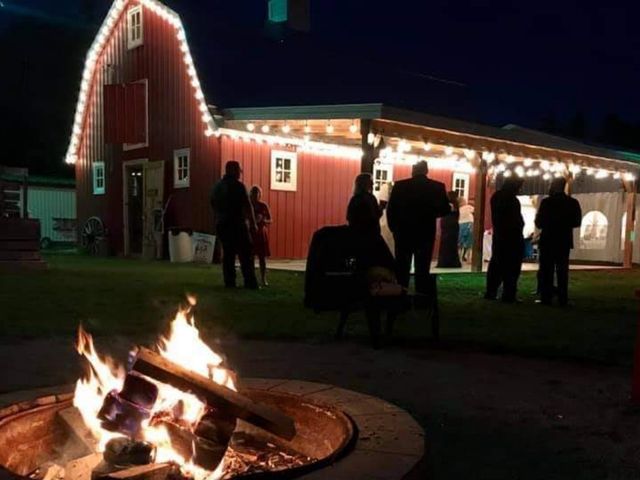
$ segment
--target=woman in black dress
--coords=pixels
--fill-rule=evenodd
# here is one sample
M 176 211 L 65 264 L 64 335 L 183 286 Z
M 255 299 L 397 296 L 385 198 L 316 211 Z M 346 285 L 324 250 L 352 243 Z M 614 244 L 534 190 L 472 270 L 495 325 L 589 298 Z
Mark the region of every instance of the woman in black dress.
M 455 191 L 451 191 L 447 194 L 452 208 L 451 212 L 440 219 L 440 243 L 437 268 L 461 268 L 461 264 L 458 251 L 459 225 L 459 202 L 458 195 Z

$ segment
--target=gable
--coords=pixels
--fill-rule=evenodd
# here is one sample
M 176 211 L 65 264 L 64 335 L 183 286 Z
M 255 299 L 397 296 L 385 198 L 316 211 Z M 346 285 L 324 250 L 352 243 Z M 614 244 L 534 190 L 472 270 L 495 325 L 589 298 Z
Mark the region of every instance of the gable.
M 185 30 L 178 14 L 164 5 L 158 0 L 115 0 L 103 22 L 86 56 L 69 145 L 65 157 L 66 163 L 72 164 L 76 163 L 78 152 L 81 146 L 82 134 L 86 126 L 88 102 L 92 95 L 95 88 L 96 67 L 115 29 L 120 22 L 126 22 L 126 13 L 129 8 L 139 5 L 161 18 L 174 27 L 180 50 L 178 54 L 184 61 L 193 91 L 194 96 L 199 104 L 199 108 L 202 113 L 203 130 L 207 136 L 212 135 L 215 127 L 212 116 L 209 112 L 187 40 Z

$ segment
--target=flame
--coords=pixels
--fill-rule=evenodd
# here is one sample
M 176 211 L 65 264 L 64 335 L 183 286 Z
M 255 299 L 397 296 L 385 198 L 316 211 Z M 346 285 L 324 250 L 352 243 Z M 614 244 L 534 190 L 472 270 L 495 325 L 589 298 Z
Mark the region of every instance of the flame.
M 179 424 L 193 430 L 206 411 L 205 403 L 193 395 L 146 377 L 158 386 L 159 394 L 151 413 L 151 418 L 142 424 L 142 438 L 156 446 L 156 462 L 167 462 L 172 461 L 180 465 L 184 473 L 198 480 L 222 478 L 224 462 L 220 463 L 214 472 L 207 471 L 194 464 L 191 458 L 184 458 L 172 447 L 170 437 L 166 428 L 161 425 L 151 425 L 151 420 L 160 415 L 169 415 Z M 121 391 L 126 373 L 124 369 L 109 357 L 101 357 L 96 353 L 91 335 L 80 326 L 78 331 L 77 350 L 88 362 L 91 368 L 87 377 L 77 381 L 73 404 L 79 409 L 85 423 L 98 442 L 98 451 L 103 452 L 108 440 L 122 435 L 103 429 L 97 416 L 106 395 L 113 390 Z M 179 310 L 170 327 L 169 335 L 160 338 L 157 347 L 160 354 L 169 360 L 236 391 L 233 372 L 223 367 L 223 358 L 212 350 L 201 338 L 193 317 L 192 310 L 196 304 L 195 297 L 188 295 L 189 308 Z

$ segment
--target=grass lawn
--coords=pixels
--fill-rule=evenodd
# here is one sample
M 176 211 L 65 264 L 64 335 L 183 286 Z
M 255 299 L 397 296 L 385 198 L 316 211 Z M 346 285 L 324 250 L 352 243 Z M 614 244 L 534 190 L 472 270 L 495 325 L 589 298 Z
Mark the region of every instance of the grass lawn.
M 198 296 L 197 324 L 210 335 L 233 335 L 264 338 L 293 338 L 321 341 L 329 340 L 336 326 L 337 316 L 331 313 L 319 315 L 302 308 L 303 273 L 271 272 L 271 287 L 260 291 L 230 290 L 223 289 L 219 266 L 180 265 L 109 258 L 103 259 L 71 254 L 51 254 L 46 257 L 50 267 L 47 272 L 0 274 L 0 334 L 6 338 L 71 334 L 81 322 L 94 334 L 119 334 L 143 336 L 161 331 L 189 292 Z M 571 279 L 571 295 L 574 306 L 568 309 L 533 305 L 534 274 L 524 274 L 521 283 L 522 305 L 504 305 L 483 300 L 484 274 L 447 274 L 439 279 L 443 346 L 549 357 L 562 357 L 625 365 L 630 365 L 635 336 L 638 305 L 634 295 L 635 288 L 640 285 L 640 269 L 629 271 L 573 272 Z M 397 336 L 400 342 L 418 344 L 429 341 L 430 324 L 413 313 L 398 321 Z M 362 317 L 353 317 L 349 335 L 363 337 L 367 334 Z

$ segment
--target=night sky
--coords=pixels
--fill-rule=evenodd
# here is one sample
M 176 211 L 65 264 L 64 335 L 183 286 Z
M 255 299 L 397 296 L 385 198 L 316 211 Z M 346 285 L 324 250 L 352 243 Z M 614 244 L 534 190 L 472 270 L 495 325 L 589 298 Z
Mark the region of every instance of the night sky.
M 384 1 L 346 0 L 312 0 L 312 35 L 318 40 L 349 55 L 360 55 L 375 62 L 382 68 L 418 76 L 430 76 L 462 84 L 473 92 L 477 100 L 480 120 L 497 126 L 513 122 L 537 129 L 549 115 L 564 121 L 582 111 L 593 128 L 607 115 L 615 114 L 635 125 L 640 124 L 640 31 L 637 27 L 640 10 L 639 2 L 545 0 L 532 2 L 497 1 L 405 0 Z M 90 35 L 95 30 L 110 4 L 109 0 L 0 0 L 0 35 L 12 26 L 36 22 L 49 24 Z M 168 3 L 185 18 L 188 32 L 190 18 L 206 23 L 222 22 L 242 28 L 261 30 L 266 13 L 266 0 L 173 0 Z M 71 73 L 70 88 L 77 90 L 80 75 L 79 71 Z

